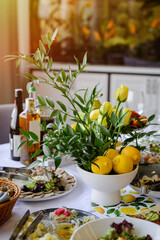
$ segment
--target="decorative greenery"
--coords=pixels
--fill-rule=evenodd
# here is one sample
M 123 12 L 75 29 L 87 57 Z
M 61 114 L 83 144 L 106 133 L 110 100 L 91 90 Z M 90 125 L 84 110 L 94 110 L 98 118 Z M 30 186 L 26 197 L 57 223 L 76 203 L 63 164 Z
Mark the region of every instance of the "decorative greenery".
M 56 36 L 57 30 L 52 36 L 49 32 L 47 36 L 42 36 L 39 42 L 39 47 L 33 55 L 26 55 L 19 53 L 16 55 L 12 55 L 6 56 L 6 60 L 16 60 L 16 66 L 18 67 L 21 61 L 25 61 L 31 64 L 35 68 L 45 73 L 45 77 L 38 78 L 29 72 L 24 75 L 29 81 L 28 86 L 33 83 L 39 85 L 39 83 L 44 83 L 60 92 L 62 97 L 71 105 L 71 114 L 68 110 L 66 105 L 60 101 L 56 101 L 59 107 L 60 108 L 55 108 L 55 104 L 51 98 L 39 96 L 38 95 L 39 107 L 48 108 L 52 110 L 50 118 L 55 118 L 55 122 L 47 125 L 45 121 L 41 125 L 41 131 L 46 131 L 46 136 L 42 143 L 44 156 L 43 161 L 54 156 L 56 169 L 60 165 L 62 156 L 69 156 L 73 158 L 73 161 L 77 162 L 79 166 L 88 171 L 91 171 L 91 163 L 96 157 L 104 155 L 105 151 L 110 148 L 115 148 L 118 140 L 122 133 L 128 133 L 131 137 L 125 140 L 123 144 L 124 146 L 136 139 L 137 146 L 138 148 L 138 139 L 145 136 L 149 136 L 156 131 L 145 133 L 133 131 L 134 127 L 129 125 L 131 112 L 129 109 L 120 108 L 120 103 L 126 101 L 128 94 L 128 88 L 124 86 L 116 90 L 116 94 L 117 106 L 112 107 L 110 102 L 104 102 L 102 105 L 98 99 L 101 95 L 97 85 L 96 85 L 89 95 L 89 89 L 81 89 L 73 93 L 70 91 L 74 82 L 79 74 L 84 71 L 87 64 L 87 54 L 84 55 L 82 65 L 75 56 L 75 60 L 77 64 L 77 70 L 72 73 L 70 66 L 67 74 L 62 68 L 58 73 L 52 70 L 53 59 L 48 56 L 50 48 Z M 37 142 L 37 136 L 31 132 L 21 131 L 28 141 L 30 147 L 34 141 Z M 67 123 L 68 118 L 73 122 L 72 126 Z M 148 119 L 148 125 L 154 117 L 153 116 Z M 42 150 L 40 150 L 33 155 L 39 154 Z M 141 126 L 145 124 L 140 122 Z

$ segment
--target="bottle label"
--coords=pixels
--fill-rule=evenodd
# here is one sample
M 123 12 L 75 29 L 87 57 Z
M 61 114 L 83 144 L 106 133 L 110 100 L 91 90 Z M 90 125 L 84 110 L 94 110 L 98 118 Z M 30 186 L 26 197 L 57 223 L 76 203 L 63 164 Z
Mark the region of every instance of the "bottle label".
M 16 157 L 20 157 L 21 153 L 20 155 L 21 152 L 19 148 L 18 150 L 18 146 L 19 146 L 21 142 L 21 138 L 20 135 L 13 135 L 13 156 Z
M 10 146 L 10 150 L 13 150 L 13 138 L 11 138 L 11 134 L 9 134 L 9 140 Z
M 37 120 L 29 121 L 29 131 L 30 131 L 34 132 L 38 137 L 40 141 L 40 119 Z

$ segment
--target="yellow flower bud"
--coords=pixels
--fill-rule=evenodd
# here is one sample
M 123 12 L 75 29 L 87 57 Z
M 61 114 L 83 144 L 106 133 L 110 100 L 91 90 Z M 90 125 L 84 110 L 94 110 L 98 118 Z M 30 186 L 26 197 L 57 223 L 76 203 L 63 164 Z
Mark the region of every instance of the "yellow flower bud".
M 96 109 L 101 107 L 101 101 L 100 103 L 99 99 L 95 99 L 93 102 L 93 108 Z
M 99 115 L 99 109 L 95 109 L 91 111 L 90 116 L 91 121 L 93 121 L 97 119 Z
M 128 90 L 129 88 L 123 85 L 115 91 L 115 98 L 117 101 L 124 102 L 127 100 L 128 94 Z
M 126 112 L 127 113 L 124 118 L 122 122 L 124 126 L 127 126 L 129 124 L 131 113 L 132 113 L 130 109 L 126 108 L 124 108 L 123 111 L 123 116 Z
M 98 124 L 103 126 L 106 127 L 107 127 L 107 123 L 106 118 L 105 116 L 104 119 L 102 114 L 101 116 L 101 113 L 98 117 Z M 102 122 L 102 117 L 103 119 L 103 120 Z
M 108 102 L 104 102 L 100 108 L 100 113 L 103 115 L 107 113 L 109 114 L 107 115 L 110 115 L 112 111 L 112 107 L 111 103 L 107 101 Z
M 75 123 L 70 126 L 75 130 L 76 130 L 76 127 L 77 123 Z

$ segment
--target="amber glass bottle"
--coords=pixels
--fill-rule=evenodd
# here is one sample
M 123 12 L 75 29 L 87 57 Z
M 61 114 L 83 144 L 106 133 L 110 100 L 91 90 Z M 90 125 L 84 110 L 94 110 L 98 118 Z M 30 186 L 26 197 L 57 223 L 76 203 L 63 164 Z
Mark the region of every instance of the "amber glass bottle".
M 9 134 L 10 149 L 11 157 L 12 160 L 19 161 L 20 159 L 20 150 L 18 150 L 18 146 L 19 146 L 21 142 L 20 137 L 19 120 L 19 114 L 23 111 L 22 98 L 22 89 L 15 89 L 15 99 L 14 101 L 15 105 L 11 115 L 10 133 Z
M 20 114 L 19 119 L 20 125 L 20 129 L 22 129 L 26 131 L 30 131 L 35 133 L 39 138 L 40 140 L 40 115 L 37 113 L 36 112 L 34 105 L 34 99 L 32 98 L 27 98 L 25 102 L 26 104 L 25 110 Z M 20 161 L 24 164 L 26 165 L 30 165 L 35 159 L 36 161 L 36 157 L 32 159 L 31 158 L 34 153 L 38 150 L 40 149 L 40 143 L 34 142 L 30 148 L 29 148 L 27 143 L 24 144 L 21 148 L 21 157 Z M 26 139 L 22 134 L 21 137 L 21 141 L 25 141 Z

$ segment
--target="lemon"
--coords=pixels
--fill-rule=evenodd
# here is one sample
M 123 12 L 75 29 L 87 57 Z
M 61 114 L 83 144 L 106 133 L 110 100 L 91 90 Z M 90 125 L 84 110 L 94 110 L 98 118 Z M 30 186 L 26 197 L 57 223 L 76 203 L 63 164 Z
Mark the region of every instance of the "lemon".
M 129 193 L 136 194 L 140 194 L 138 192 L 130 190 Z
M 128 203 L 133 202 L 136 200 L 135 196 L 134 196 L 130 194 L 125 194 L 127 195 L 123 195 L 121 198 L 124 202 Z
M 142 212 L 148 209 L 149 208 L 143 208 L 139 210 L 142 211 Z
M 123 207 L 119 210 L 123 213 L 129 215 L 133 215 L 137 213 L 138 212 L 135 208 L 131 207 Z
M 102 174 L 102 175 L 109 174 L 111 171 L 112 170 L 112 160 L 105 156 L 98 156 L 96 159 L 93 160 L 94 163 L 95 163 L 95 164 L 92 163 L 91 165 L 91 169 L 93 173 L 96 173 L 96 174 Z M 95 164 L 97 164 L 96 166 Z M 97 166 L 98 165 L 98 166 Z
M 92 207 L 99 213 L 104 214 L 105 212 L 105 210 L 101 207 Z
M 121 188 L 120 193 L 125 193 L 127 191 L 123 189 L 122 190 Z
M 118 151 L 114 149 L 109 149 L 105 151 L 104 155 L 112 160 L 113 160 L 114 157 L 118 155 L 119 155 Z
M 140 162 L 141 158 L 141 154 L 139 150 L 137 148 L 130 146 L 128 146 L 124 148 L 121 152 L 121 154 L 127 155 L 126 156 L 131 158 L 133 162 L 134 165 L 136 165 Z
M 118 155 L 114 158 L 112 162 L 113 164 L 113 169 L 115 173 L 121 174 L 131 172 L 133 169 L 133 163 L 131 159 L 132 158 L 130 158 L 125 155 L 121 154 L 119 155 Z

